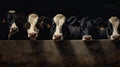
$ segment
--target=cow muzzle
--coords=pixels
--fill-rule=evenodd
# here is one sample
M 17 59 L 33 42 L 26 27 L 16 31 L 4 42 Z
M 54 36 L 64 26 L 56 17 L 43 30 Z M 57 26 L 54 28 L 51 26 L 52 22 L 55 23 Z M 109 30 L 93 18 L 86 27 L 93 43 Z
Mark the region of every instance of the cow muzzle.
M 111 38 L 111 40 L 120 40 L 120 35 L 112 35 Z
M 54 35 L 54 40 L 62 40 L 62 38 L 63 40 L 62 35 Z
M 37 37 L 37 33 L 31 32 L 33 33 L 29 33 L 29 35 L 28 33 L 30 40 L 35 40 Z
M 19 31 L 17 27 L 12 27 L 14 28 L 10 28 L 10 33 L 15 33 Z
M 84 35 L 82 40 L 92 40 L 92 36 L 90 35 Z

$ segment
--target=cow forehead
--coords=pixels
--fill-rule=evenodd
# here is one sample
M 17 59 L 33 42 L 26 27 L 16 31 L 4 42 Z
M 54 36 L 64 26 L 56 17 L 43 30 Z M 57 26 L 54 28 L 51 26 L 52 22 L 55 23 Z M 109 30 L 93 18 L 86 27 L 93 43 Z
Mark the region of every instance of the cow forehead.
M 32 24 L 37 23 L 38 18 L 39 18 L 37 14 L 33 13 L 29 15 L 28 18 L 29 23 Z
M 119 21 L 119 18 L 115 16 L 113 16 L 108 20 L 112 23 L 112 22 L 116 22 Z
M 65 18 L 67 18 L 62 14 L 57 14 L 53 19 L 56 24 L 63 24 L 65 22 Z

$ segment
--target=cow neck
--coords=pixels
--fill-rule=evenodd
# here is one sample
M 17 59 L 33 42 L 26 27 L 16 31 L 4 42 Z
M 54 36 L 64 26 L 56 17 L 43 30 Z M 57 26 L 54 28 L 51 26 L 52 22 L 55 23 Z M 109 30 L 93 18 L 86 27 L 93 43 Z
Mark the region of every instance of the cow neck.
M 119 21 L 112 23 L 113 29 L 113 31 L 112 35 L 119 35 L 118 30 Z

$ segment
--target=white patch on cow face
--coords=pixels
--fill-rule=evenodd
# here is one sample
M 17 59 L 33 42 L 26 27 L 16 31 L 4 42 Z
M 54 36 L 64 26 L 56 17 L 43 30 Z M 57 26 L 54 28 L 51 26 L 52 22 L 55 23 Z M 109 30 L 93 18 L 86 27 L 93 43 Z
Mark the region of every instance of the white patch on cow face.
M 65 21 L 65 16 L 61 14 L 57 14 L 53 19 L 56 25 L 56 29 L 53 35 L 52 39 L 58 39 L 63 40 L 62 27 Z
M 83 40 L 92 40 L 92 36 L 90 35 L 84 35 L 82 39 Z
M 37 14 L 32 13 L 32 15 L 31 13 L 28 17 L 28 22 L 30 23 L 30 27 L 27 31 L 28 33 L 28 37 L 32 37 L 32 35 L 34 39 L 34 37 L 38 37 L 38 35 L 39 31 L 36 26 L 38 19 L 39 18 Z
M 15 13 L 17 11 L 13 10 L 10 10 L 7 12 L 11 13 Z
M 118 32 L 118 28 L 120 21 L 118 17 L 114 16 L 110 18 L 109 21 L 112 25 L 113 27 L 113 32 L 110 38 L 112 39 L 110 40 L 119 39 L 120 36 Z
M 10 31 L 8 32 L 14 32 L 12 31 L 18 32 L 18 28 L 15 22 L 13 22 L 10 28 Z

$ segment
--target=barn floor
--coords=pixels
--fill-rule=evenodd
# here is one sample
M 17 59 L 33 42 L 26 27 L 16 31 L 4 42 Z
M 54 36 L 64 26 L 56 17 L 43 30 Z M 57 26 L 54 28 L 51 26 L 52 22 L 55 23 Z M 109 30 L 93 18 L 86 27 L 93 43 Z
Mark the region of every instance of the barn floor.
M 80 40 L 66 40 L 62 41 L 44 40 L 38 40 L 34 41 L 30 40 L 1 40 L 0 43 L 0 67 L 120 67 L 120 41 L 101 40 L 84 41 Z

